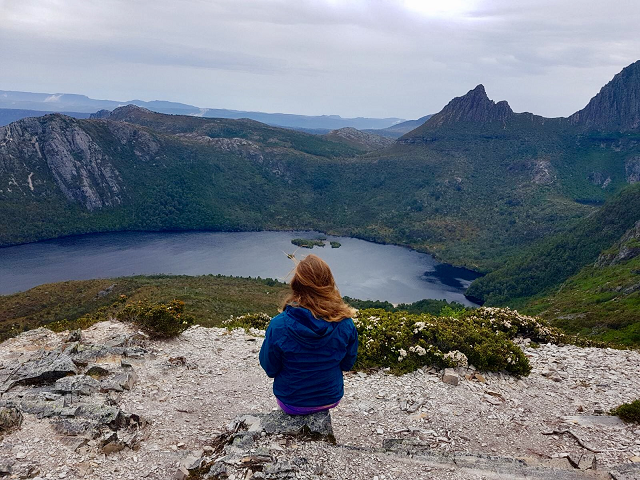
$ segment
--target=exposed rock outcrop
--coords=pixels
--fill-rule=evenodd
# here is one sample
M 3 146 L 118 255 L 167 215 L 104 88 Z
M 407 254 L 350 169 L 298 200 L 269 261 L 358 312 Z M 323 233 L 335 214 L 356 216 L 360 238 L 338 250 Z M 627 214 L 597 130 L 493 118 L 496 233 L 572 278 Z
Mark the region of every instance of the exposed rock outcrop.
M 635 183 L 640 182 L 640 156 L 635 156 L 628 158 L 625 162 L 625 171 L 626 181 L 631 184 Z
M 27 118 L 0 128 L 0 192 L 6 189 L 6 194 L 35 195 L 45 196 L 51 195 L 58 187 L 68 200 L 82 204 L 89 211 L 120 204 L 122 200 L 121 176 L 103 150 L 81 126 L 78 120 L 58 114 L 35 118 Z
M 372 151 L 384 148 L 394 143 L 393 139 L 379 135 L 361 131 L 351 127 L 347 127 L 329 132 L 324 137 L 330 140 L 341 141 L 349 145 L 363 150 L 364 151 Z
M 131 353 L 136 358 L 147 352 L 140 347 L 122 347 L 126 343 L 131 343 L 137 334 L 130 333 L 112 337 L 99 344 L 64 343 L 53 349 L 27 349 L 21 352 L 14 364 L 3 363 L 0 372 L 1 391 L 0 404 L 0 431 L 19 428 L 26 414 L 49 420 L 52 430 L 63 437 L 59 440 L 72 449 L 92 448 L 109 454 L 126 448 L 137 448 L 143 436 L 142 428 L 146 423 L 139 415 L 127 413 L 117 405 L 117 401 L 109 392 L 121 392 L 134 386 L 136 377 L 132 367 L 123 360 Z M 98 362 L 102 367 L 94 365 L 86 370 L 100 368 L 106 373 L 101 380 L 79 373 L 88 366 L 89 361 Z M 43 328 L 29 333 L 36 340 L 46 334 Z M 118 362 L 124 366 L 118 368 Z
M 499 122 L 503 122 L 512 117 L 514 113 L 506 101 L 500 101 L 496 103 L 488 98 L 484 86 L 480 84 L 463 96 L 454 98 L 438 113 L 432 116 L 425 124 L 424 126 L 435 127 L 462 122 L 486 123 Z
M 593 129 L 609 131 L 632 131 L 640 128 L 640 60 L 626 67 L 601 89 L 599 93 L 590 100 L 586 107 L 567 118 L 571 124 Z
M 612 266 L 632 259 L 640 254 L 640 219 L 635 225 L 624 234 L 614 247 L 603 253 L 599 256 L 596 262 L 596 266 L 599 267 Z

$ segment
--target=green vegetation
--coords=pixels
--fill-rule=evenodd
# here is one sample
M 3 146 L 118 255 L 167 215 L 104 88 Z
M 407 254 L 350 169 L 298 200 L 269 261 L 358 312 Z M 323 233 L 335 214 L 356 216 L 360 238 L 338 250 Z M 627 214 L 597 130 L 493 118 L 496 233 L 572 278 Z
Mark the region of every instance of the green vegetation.
M 57 330 L 85 328 L 96 322 L 115 316 L 128 304 L 136 305 L 140 302 L 145 305 L 160 303 L 168 304 L 174 300 L 184 301 L 186 311 L 198 324 L 206 326 L 219 326 L 232 315 L 237 316 L 260 310 L 274 316 L 288 287 L 284 284 L 271 279 L 262 280 L 219 276 L 142 276 L 80 281 L 73 281 L 42 285 L 21 293 L 0 297 L 0 339 L 4 340 L 23 331 L 41 326 L 50 326 Z
M 640 255 L 629 260 L 611 265 L 589 265 L 563 283 L 561 287 L 549 295 L 541 298 L 534 298 L 525 304 L 525 311 L 544 317 L 567 332 L 578 334 L 586 338 L 591 338 L 624 345 L 635 346 L 640 345 Z
M 578 223 L 571 231 L 554 236 L 527 249 L 519 256 L 513 258 L 503 267 L 475 281 L 467 291 L 467 295 L 484 300 L 490 305 L 509 305 L 529 314 L 539 315 L 570 334 L 579 334 L 583 337 L 623 345 L 640 345 L 640 251 L 637 247 L 638 238 L 632 236 L 622 243 L 621 239 L 640 219 L 640 185 L 632 185 L 610 200 L 595 214 Z M 621 251 L 625 252 L 620 261 L 612 261 Z
M 619 406 L 611 410 L 610 415 L 616 415 L 626 422 L 640 423 L 640 398 L 630 403 L 626 403 Z
M 291 243 L 296 246 L 311 249 L 315 246 L 321 247 L 325 247 L 325 241 L 320 239 L 307 239 L 297 238 L 291 240 Z
M 253 313 L 235 317 L 233 316 L 221 323 L 229 329 L 242 328 L 248 331 L 253 329 L 258 330 L 266 330 L 272 318 L 270 315 L 263 313 Z
M 413 314 L 420 314 L 425 313 L 433 315 L 455 315 L 459 312 L 467 310 L 467 307 L 457 302 L 449 302 L 445 300 L 425 299 L 408 304 L 402 303 L 395 307 L 390 302 L 375 300 L 360 300 L 345 296 L 344 301 L 353 307 L 360 310 L 369 309 L 383 309 L 389 312 L 407 312 Z
M 128 304 L 117 313 L 116 318 L 122 321 L 134 323 L 144 330 L 153 338 L 171 338 L 177 336 L 188 328 L 194 324 L 194 318 L 184 314 L 184 302 L 179 300 L 173 300 L 167 304 L 159 303 L 153 303 L 151 304 L 140 301 L 132 304 Z
M 331 248 L 339 248 L 341 247 L 341 243 L 336 241 L 331 241 L 330 244 Z
M 434 365 L 440 367 L 456 366 L 456 353 L 446 356 L 451 352 L 460 352 L 465 355 L 469 362 L 482 371 L 500 371 L 505 370 L 516 376 L 528 375 L 531 369 L 527 358 L 519 347 L 511 342 L 513 326 L 507 322 L 491 322 L 482 314 L 462 314 L 459 318 L 447 317 L 437 317 L 426 314 L 416 315 L 400 312 L 389 312 L 378 309 L 358 311 L 358 317 L 354 319 L 359 335 L 359 352 L 356 367 L 361 369 L 383 367 L 389 367 L 396 374 L 406 373 L 427 365 Z M 500 320 L 511 317 L 510 312 L 500 316 Z
M 614 244 L 639 219 L 640 205 L 640 184 L 628 187 L 594 214 L 575 225 L 570 231 L 562 233 L 540 242 L 507 262 L 504 266 L 475 281 L 467 291 L 467 295 L 480 299 L 491 305 L 506 305 L 519 306 L 526 299 L 535 295 L 548 293 L 586 265 L 595 261 L 600 253 Z

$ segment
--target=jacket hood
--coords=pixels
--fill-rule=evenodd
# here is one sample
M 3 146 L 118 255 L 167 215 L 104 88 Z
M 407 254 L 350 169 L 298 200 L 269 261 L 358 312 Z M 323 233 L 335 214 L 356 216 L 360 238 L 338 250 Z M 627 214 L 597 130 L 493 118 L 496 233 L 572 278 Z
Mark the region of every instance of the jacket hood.
M 286 327 L 299 342 L 307 346 L 321 346 L 328 343 L 338 323 L 315 318 L 312 313 L 308 309 L 301 307 L 295 307 L 288 305 L 285 309 L 287 316 L 285 323 Z

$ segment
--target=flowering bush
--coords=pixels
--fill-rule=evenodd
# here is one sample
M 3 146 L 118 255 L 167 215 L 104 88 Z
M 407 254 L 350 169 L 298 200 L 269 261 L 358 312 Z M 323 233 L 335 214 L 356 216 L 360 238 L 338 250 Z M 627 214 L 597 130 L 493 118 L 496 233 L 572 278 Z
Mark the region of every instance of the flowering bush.
M 227 329 L 232 330 L 236 328 L 243 328 L 251 333 L 257 333 L 256 330 L 265 331 L 272 317 L 265 313 L 254 313 L 235 317 L 231 316 L 229 319 L 222 321 L 223 325 L 227 327 Z
M 195 323 L 193 317 L 184 314 L 184 302 L 179 300 L 173 300 L 167 304 L 138 302 L 125 305 L 118 314 L 118 318 L 122 321 L 131 321 L 147 332 L 151 337 L 160 338 L 168 338 L 177 336 Z
M 487 312 L 473 313 L 482 309 L 461 314 L 459 318 L 442 316 L 438 317 L 427 314 L 409 314 L 405 312 L 390 312 L 380 309 L 360 310 L 354 321 L 359 333 L 359 348 L 356 368 L 390 367 L 394 373 L 406 373 L 427 365 L 441 367 L 466 366 L 467 362 L 484 371 L 499 371 L 504 370 L 516 376 L 528 375 L 531 369 L 527 358 L 519 347 L 510 340 L 520 332 L 516 325 L 529 323 L 518 319 L 519 315 L 515 312 L 492 308 L 493 317 Z

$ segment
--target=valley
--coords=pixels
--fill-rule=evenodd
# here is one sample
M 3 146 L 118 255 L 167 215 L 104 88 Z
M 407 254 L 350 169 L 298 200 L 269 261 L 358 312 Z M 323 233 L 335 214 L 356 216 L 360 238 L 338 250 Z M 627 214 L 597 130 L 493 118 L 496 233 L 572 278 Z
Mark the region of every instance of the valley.
M 0 129 L 0 245 L 5 246 L 86 233 L 129 231 L 209 231 L 310 230 L 409 247 L 433 254 L 438 260 L 490 274 L 474 283 L 467 294 L 491 305 L 511 305 L 557 320 L 566 313 L 562 302 L 554 300 L 554 310 L 540 299 L 554 294 L 563 281 L 597 260 L 599 253 L 613 246 L 638 219 L 636 182 L 640 179 L 640 133 L 637 128 L 637 93 L 640 82 L 640 61 L 619 73 L 584 109 L 567 118 L 545 118 L 529 113 L 514 113 L 506 101 L 490 101 L 482 84 L 453 100 L 439 112 L 397 140 L 346 128 L 322 136 L 270 126 L 251 120 L 218 119 L 156 113 L 131 104 L 81 120 L 58 114 L 20 120 Z M 635 324 L 637 290 L 631 290 L 623 304 L 629 320 L 624 325 Z

